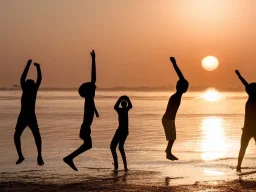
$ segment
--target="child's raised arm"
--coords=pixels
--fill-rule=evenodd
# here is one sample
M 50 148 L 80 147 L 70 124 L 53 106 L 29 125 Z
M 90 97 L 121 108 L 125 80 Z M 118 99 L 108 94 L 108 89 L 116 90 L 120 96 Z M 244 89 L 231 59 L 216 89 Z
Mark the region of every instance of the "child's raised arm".
M 23 90 L 25 83 L 26 79 L 30 66 L 32 62 L 32 60 L 28 60 L 27 64 L 22 74 L 20 79 L 20 83 Z
M 94 111 L 97 118 L 99 118 L 99 114 L 96 107 L 94 100 L 93 99 L 94 107 Z
M 96 65 L 95 56 L 96 58 L 95 53 L 93 49 L 91 53 L 90 53 L 92 58 L 92 62 L 91 75 L 91 83 L 95 84 L 96 82 Z
M 117 101 L 114 107 L 115 110 L 117 111 L 119 108 L 119 106 L 121 102 L 124 98 L 124 96 L 121 96 Z
M 34 67 L 35 65 L 37 69 L 37 78 L 36 85 L 37 89 L 38 89 L 41 83 L 42 79 L 42 75 L 41 71 L 40 64 L 36 63 L 34 63 Z
M 176 63 L 176 61 L 174 57 L 170 57 L 170 61 L 171 61 L 176 72 L 180 80 L 184 80 L 185 79 L 182 73 Z
M 124 100 L 125 98 L 128 104 L 128 107 L 127 105 L 128 110 L 132 109 L 132 107 L 133 107 L 129 97 L 128 96 L 124 96 Z
M 239 71 L 237 70 L 235 70 L 235 74 L 236 73 L 238 77 L 244 85 L 244 86 L 248 86 L 249 84 L 241 75 Z

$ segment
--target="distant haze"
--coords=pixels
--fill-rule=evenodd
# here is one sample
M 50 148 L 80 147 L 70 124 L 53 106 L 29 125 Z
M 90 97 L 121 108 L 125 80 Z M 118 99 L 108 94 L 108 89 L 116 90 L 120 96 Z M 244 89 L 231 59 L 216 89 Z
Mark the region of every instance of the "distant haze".
M 19 79 L 28 59 L 41 63 L 43 75 L 42 87 L 77 87 L 83 82 L 90 80 L 91 59 L 89 52 L 94 48 L 96 52 L 97 72 L 97 86 L 105 87 L 125 86 L 123 87 L 175 85 L 177 77 L 169 60 L 170 55 L 176 57 L 178 63 L 185 76 L 189 81 L 191 86 L 206 85 L 218 88 L 241 86 L 233 70 L 239 69 L 248 81 L 256 81 L 256 1 L 251 0 L 121 0 L 16 0 L 0 0 L 0 87 L 10 87 L 14 84 L 19 83 Z M 219 59 L 220 65 L 216 71 L 208 72 L 201 67 L 201 59 L 208 55 L 213 55 Z M 34 78 L 36 73 L 35 67 L 31 66 L 29 77 Z

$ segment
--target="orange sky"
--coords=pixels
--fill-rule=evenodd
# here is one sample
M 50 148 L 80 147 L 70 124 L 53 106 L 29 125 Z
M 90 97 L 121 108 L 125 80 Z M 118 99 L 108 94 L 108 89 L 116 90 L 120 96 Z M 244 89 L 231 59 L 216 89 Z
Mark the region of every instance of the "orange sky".
M 191 86 L 204 85 L 213 86 L 217 88 L 236 87 L 240 85 L 233 71 L 238 68 L 249 81 L 256 81 L 256 55 L 254 51 L 256 47 L 256 1 L 251 0 L 123 0 L 36 0 L 1 0 L 0 7 L 0 87 L 9 87 L 18 82 L 26 62 L 30 58 L 41 64 L 43 75 L 42 87 L 77 87 L 83 82 L 90 80 L 90 69 L 91 61 L 89 51 L 95 48 L 97 63 L 97 87 L 129 86 L 158 86 L 176 83 L 177 77 L 169 60 L 169 56 L 174 56 Z M 215 72 L 208 72 L 202 69 L 201 64 L 202 57 L 213 54 L 220 60 L 220 66 Z M 34 66 L 28 76 L 35 78 L 35 70 Z

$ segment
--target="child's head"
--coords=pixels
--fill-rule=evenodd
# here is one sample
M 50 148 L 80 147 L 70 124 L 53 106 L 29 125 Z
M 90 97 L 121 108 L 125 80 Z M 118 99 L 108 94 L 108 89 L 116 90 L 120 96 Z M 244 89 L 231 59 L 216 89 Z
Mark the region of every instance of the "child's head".
M 247 86 L 246 87 L 246 91 L 250 97 L 256 98 L 256 83 L 251 83 Z
M 94 98 L 95 96 L 95 91 L 96 87 L 93 83 L 89 82 L 85 82 L 87 83 L 84 83 L 80 86 L 78 91 L 80 96 L 84 98 Z
M 126 100 L 122 100 L 121 102 L 121 106 L 124 108 L 128 107 L 127 106 L 127 101 Z
M 184 80 L 178 80 L 176 86 L 176 88 L 177 92 L 184 93 L 187 91 L 189 85 L 187 80 L 186 82 L 185 78 Z
M 25 82 L 25 90 L 29 91 L 35 89 L 36 85 L 34 81 L 35 80 L 29 79 L 28 78 Z

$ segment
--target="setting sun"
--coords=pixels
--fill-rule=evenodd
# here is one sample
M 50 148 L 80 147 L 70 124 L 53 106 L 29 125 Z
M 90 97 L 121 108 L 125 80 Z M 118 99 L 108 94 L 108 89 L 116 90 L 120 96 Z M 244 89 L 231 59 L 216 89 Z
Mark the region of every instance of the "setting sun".
M 213 88 L 211 88 L 209 89 L 203 93 L 200 97 L 201 98 L 205 99 L 204 100 L 212 102 L 217 101 L 224 97 L 222 94 Z
M 212 71 L 218 68 L 219 64 L 219 62 L 217 58 L 213 56 L 209 56 L 205 57 L 202 61 L 202 63 L 201 63 L 203 68 L 208 71 Z

